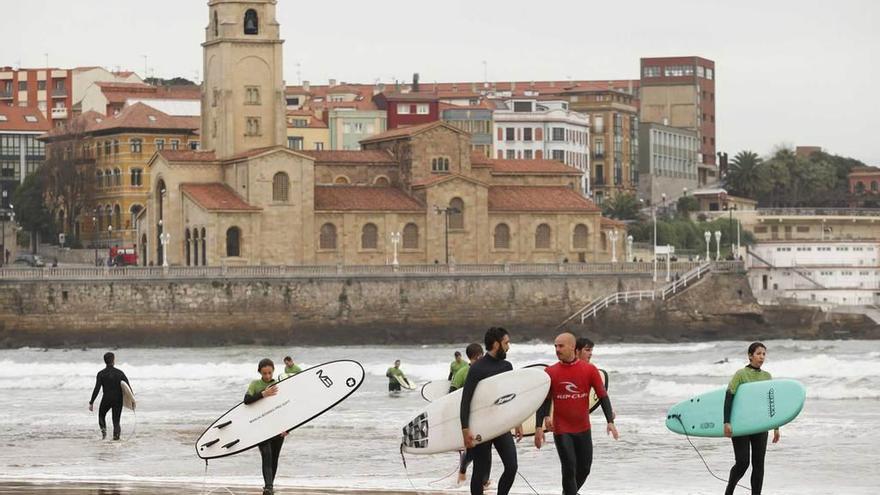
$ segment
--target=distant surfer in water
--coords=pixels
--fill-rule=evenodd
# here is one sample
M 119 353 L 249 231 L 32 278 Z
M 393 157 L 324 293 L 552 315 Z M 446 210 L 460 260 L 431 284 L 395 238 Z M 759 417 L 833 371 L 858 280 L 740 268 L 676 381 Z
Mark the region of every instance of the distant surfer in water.
M 466 363 L 456 371 L 452 379 L 449 391 L 451 393 L 463 387 L 469 372 L 470 366 L 476 363 L 483 355 L 483 348 L 477 343 L 472 343 L 466 347 L 466 354 L 470 363 Z M 467 449 L 460 459 L 460 465 L 458 479 L 459 485 L 465 481 L 466 477 L 467 468 L 473 459 L 472 449 Z M 484 488 L 488 483 L 488 473 L 486 473 L 487 477 L 484 481 Z
M 462 427 L 462 434 L 465 446 L 472 452 L 474 466 L 471 478 L 470 489 L 472 495 L 483 495 L 484 485 L 491 471 L 491 450 L 493 445 L 502 461 L 504 470 L 498 482 L 497 495 L 508 495 L 518 470 L 516 447 L 511 433 L 507 432 L 496 438 L 476 446 L 475 440 L 469 429 L 470 407 L 474 392 L 479 382 L 486 378 L 512 370 L 512 365 L 505 359 L 510 346 L 510 336 L 504 328 L 492 327 L 485 334 L 484 343 L 488 353 L 471 366 L 464 384 L 460 406 L 460 419 Z M 522 426 L 516 426 L 517 441 L 522 438 Z
M 112 410 L 113 440 L 119 440 L 121 431 L 121 414 L 123 406 L 123 396 L 121 382 L 124 381 L 131 386 L 125 374 L 115 367 L 115 356 L 113 352 L 106 352 L 103 357 L 106 367 L 97 373 L 95 386 L 89 404 L 89 411 L 93 411 L 93 404 L 100 390 L 104 389 L 98 413 L 98 421 L 103 440 L 107 437 L 106 416 L 108 411 Z
M 576 495 L 585 482 L 590 473 L 593 455 L 593 448 L 589 415 L 589 399 L 591 389 L 595 389 L 607 422 L 607 433 L 617 440 L 619 435 L 614 422 L 614 413 L 599 371 L 595 366 L 580 359 L 576 351 L 576 336 L 567 332 L 559 335 L 555 340 L 555 349 L 559 362 L 544 369 L 551 378 L 551 384 L 547 399 L 536 414 L 535 446 L 540 449 L 544 442 L 544 417 L 549 413 L 551 402 L 553 406 L 553 431 L 555 443 L 561 466 L 563 495 Z
M 263 495 L 274 495 L 274 481 L 277 471 L 279 455 L 285 439 L 288 433 L 284 431 L 278 435 L 262 442 L 258 446 L 262 461 L 262 471 L 264 482 Z M 272 359 L 264 358 L 258 364 L 258 368 L 261 378 L 251 382 L 244 397 L 244 404 L 251 404 L 263 398 L 276 395 L 278 391 L 273 375 L 275 368 Z
M 300 367 L 294 363 L 292 357 L 286 356 L 283 361 L 285 365 L 284 372 L 285 375 L 296 375 L 302 371 Z
M 462 359 L 462 355 L 459 351 L 455 351 L 454 356 L 454 361 L 450 365 L 450 369 L 449 374 L 447 379 L 451 381 L 456 373 L 462 368 L 469 365 L 468 363 Z
M 732 436 L 736 433 L 732 428 L 730 421 L 734 397 L 739 386 L 746 383 L 768 380 L 772 379 L 771 374 L 761 369 L 766 357 L 766 346 L 760 342 L 754 342 L 749 346 L 748 351 L 749 364 L 735 373 L 729 384 L 725 399 L 723 415 L 724 421 L 724 435 L 732 439 L 735 457 L 735 465 L 731 468 L 725 495 L 732 495 L 739 481 L 743 477 L 749 466 L 751 449 L 751 485 L 752 495 L 760 495 L 762 490 L 764 471 L 764 463 L 768 437 L 768 432 L 742 436 Z M 773 438 L 773 443 L 777 443 L 780 438 L 780 430 L 775 428 Z
M 400 382 L 397 377 L 406 378 L 405 374 L 403 372 L 400 368 L 401 361 L 399 359 L 394 361 L 394 366 L 389 368 L 386 372 L 386 375 L 389 379 L 389 383 L 388 387 L 390 392 L 400 392 L 401 388 Z

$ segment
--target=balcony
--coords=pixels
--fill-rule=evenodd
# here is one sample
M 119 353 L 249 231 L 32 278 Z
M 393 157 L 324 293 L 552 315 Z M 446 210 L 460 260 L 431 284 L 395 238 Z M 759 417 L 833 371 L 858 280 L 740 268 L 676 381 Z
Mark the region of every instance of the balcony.
M 604 178 L 598 177 L 592 181 L 592 185 L 597 186 L 601 186 L 605 185 L 605 181 Z
M 11 90 L 7 91 L 8 90 L 0 90 L 0 99 L 8 99 L 13 98 L 13 94 Z
M 52 96 L 55 97 L 65 97 L 67 96 L 67 92 L 66 88 L 57 88 L 57 87 L 52 89 Z
M 57 107 L 51 109 L 51 119 L 66 119 L 68 116 L 68 112 L 66 107 Z
M 601 152 L 595 152 L 593 155 L 594 159 L 604 159 L 605 155 L 604 151 L 599 151 Z

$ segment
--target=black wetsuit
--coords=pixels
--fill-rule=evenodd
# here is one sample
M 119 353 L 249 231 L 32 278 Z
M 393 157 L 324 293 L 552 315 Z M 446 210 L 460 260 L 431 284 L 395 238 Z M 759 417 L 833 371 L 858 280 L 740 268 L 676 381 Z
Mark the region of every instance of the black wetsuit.
M 750 456 L 752 471 L 750 481 L 751 495 L 761 495 L 764 475 L 764 464 L 769 432 L 762 432 L 750 435 L 733 437 L 732 441 L 735 457 L 735 463 L 729 472 L 728 484 L 725 491 L 725 495 L 733 495 L 738 483 L 750 466 Z M 728 390 L 726 394 L 723 413 L 724 424 L 730 423 L 734 395 Z
M 93 404 L 100 390 L 103 389 L 103 393 L 98 412 L 98 420 L 99 426 L 102 432 L 102 436 L 106 437 L 106 415 L 108 411 L 112 409 L 113 434 L 113 440 L 118 440 L 121 432 L 121 427 L 120 423 L 123 401 L 121 382 L 124 381 L 128 384 L 129 382 L 124 373 L 120 370 L 109 364 L 107 367 L 99 372 L 96 377 L 96 383 L 89 404 Z
M 285 439 L 282 435 L 278 435 L 258 444 L 258 449 L 261 455 L 262 465 L 262 472 L 264 479 L 264 490 L 273 490 L 274 480 L 277 472 L 279 456 Z M 262 391 L 253 395 L 245 394 L 244 399 L 244 404 L 250 404 L 263 398 Z
M 470 485 L 471 495 L 483 495 L 483 483 L 488 480 L 491 469 L 491 449 L 493 445 L 500 457 L 504 466 L 504 471 L 498 482 L 497 495 L 508 495 L 518 470 L 516 449 L 513 436 L 508 432 L 488 442 L 483 443 L 468 451 L 473 459 L 473 470 Z M 470 407 L 474 392 L 479 381 L 484 379 L 513 369 L 512 365 L 505 360 L 496 358 L 488 353 L 471 366 L 463 388 L 461 401 L 460 416 L 461 424 L 463 429 L 469 427 Z

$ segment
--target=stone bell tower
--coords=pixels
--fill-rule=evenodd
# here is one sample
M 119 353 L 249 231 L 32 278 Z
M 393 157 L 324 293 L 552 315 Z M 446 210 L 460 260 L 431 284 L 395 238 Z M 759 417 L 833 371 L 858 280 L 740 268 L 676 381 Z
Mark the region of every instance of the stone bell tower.
M 280 27 L 276 19 L 276 0 L 209 0 L 209 22 L 203 47 L 204 78 L 201 98 L 202 116 L 201 141 L 203 150 L 214 150 L 219 160 L 251 149 L 286 145 L 286 119 L 283 75 L 282 42 L 280 38 Z

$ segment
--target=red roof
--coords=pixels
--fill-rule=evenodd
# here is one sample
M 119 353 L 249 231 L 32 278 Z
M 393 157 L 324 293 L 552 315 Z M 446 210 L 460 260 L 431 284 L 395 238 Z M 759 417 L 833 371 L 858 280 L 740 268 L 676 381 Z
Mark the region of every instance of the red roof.
M 216 211 L 258 211 L 262 209 L 250 205 L 237 195 L 232 188 L 222 183 L 205 183 L 201 184 L 187 183 L 180 186 L 183 193 L 204 209 Z
M 360 141 L 362 143 L 390 140 L 413 136 L 429 129 L 440 126 L 448 128 L 456 132 L 465 133 L 450 124 L 440 121 L 435 121 L 429 123 L 393 129 L 385 132 L 368 137 Z
M 488 202 L 490 211 L 547 211 L 570 212 L 599 212 L 600 210 L 594 203 L 575 190 L 562 186 L 491 186 L 489 190 Z
M 94 132 L 115 129 L 132 129 L 147 130 L 151 129 L 164 130 L 197 131 L 201 123 L 201 117 L 183 116 L 172 116 L 140 102 L 126 107 L 114 116 L 105 118 L 88 131 Z
M 316 186 L 314 194 L 315 200 L 315 210 L 330 211 L 413 211 L 424 212 L 426 207 L 397 188 L 385 186 L 335 186 Z
M 268 146 L 266 147 L 256 148 L 238 153 L 226 159 L 227 160 L 236 160 L 254 157 L 261 154 L 276 150 L 288 150 L 288 148 L 283 146 Z
M 485 155 L 484 153 L 477 151 L 472 151 L 471 156 L 471 166 L 487 166 L 491 167 L 493 160 Z
M 542 160 L 536 159 L 532 160 L 518 159 L 491 159 L 490 162 L 493 174 L 512 174 L 516 175 L 529 174 L 551 174 L 574 175 L 583 175 L 582 171 L 564 164 L 555 160 Z
M 626 228 L 626 223 L 618 220 L 606 217 L 602 217 L 600 222 L 601 226 L 605 226 L 622 228 Z
M 299 153 L 313 157 L 317 163 L 355 164 L 360 165 L 396 165 L 397 163 L 389 152 L 384 150 L 304 150 Z
M 211 162 L 216 160 L 214 151 L 190 150 L 175 150 L 164 149 L 157 153 L 169 162 Z
M 25 132 L 42 133 L 51 129 L 51 125 L 43 115 L 38 108 L 12 106 L 0 106 L 0 130 L 5 131 L 18 131 Z

